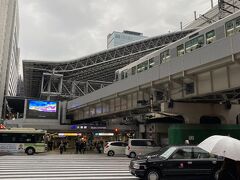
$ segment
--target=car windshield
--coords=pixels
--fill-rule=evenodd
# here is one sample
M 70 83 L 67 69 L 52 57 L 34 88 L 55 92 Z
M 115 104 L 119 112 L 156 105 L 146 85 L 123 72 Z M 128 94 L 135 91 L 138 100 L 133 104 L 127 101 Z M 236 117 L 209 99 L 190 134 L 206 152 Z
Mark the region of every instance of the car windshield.
M 168 148 L 165 152 L 160 155 L 160 157 L 164 157 L 162 158 L 167 159 L 170 155 L 171 157 L 171 154 L 178 148 L 174 147 L 169 147 L 171 148 Z

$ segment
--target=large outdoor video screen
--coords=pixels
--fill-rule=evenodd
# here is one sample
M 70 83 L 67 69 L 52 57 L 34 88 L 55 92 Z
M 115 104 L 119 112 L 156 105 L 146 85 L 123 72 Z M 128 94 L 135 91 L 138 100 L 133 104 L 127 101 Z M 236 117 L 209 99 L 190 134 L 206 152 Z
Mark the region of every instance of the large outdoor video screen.
M 58 117 L 58 102 L 52 101 L 48 101 L 32 100 L 28 100 L 27 107 L 26 119 L 27 118 L 31 118 L 48 119 L 57 119 Z

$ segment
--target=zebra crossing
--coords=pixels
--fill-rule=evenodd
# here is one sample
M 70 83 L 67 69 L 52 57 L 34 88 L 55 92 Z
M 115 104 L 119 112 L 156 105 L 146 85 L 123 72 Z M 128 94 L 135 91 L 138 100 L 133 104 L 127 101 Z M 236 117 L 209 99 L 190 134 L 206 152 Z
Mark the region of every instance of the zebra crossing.
M 23 156 L 0 156 L 0 179 L 3 180 L 64 180 L 93 179 L 97 180 L 104 179 L 120 180 L 122 179 L 127 180 L 138 179 L 130 174 L 128 168 L 130 159 L 123 157 L 108 157 L 104 155 L 88 154 L 65 154 L 61 155 L 57 154 L 53 154 L 49 155 L 45 155 Z

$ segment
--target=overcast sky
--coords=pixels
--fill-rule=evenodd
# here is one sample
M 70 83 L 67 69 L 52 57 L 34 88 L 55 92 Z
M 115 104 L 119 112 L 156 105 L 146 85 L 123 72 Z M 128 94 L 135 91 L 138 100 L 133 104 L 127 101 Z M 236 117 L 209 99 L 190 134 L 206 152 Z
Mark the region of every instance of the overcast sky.
M 131 30 L 132 31 L 142 32 L 144 36 L 155 36 L 172 31 L 179 30 L 181 20 L 184 26 L 193 20 L 193 12 L 197 10 L 197 15 L 202 14 L 211 8 L 211 0 L 19 0 L 20 28 L 20 41 L 19 45 L 21 50 L 21 59 L 46 60 L 64 60 L 73 59 L 94 53 L 106 49 L 107 43 L 107 35 L 115 31 Z M 214 5 L 217 5 L 217 0 L 214 0 Z

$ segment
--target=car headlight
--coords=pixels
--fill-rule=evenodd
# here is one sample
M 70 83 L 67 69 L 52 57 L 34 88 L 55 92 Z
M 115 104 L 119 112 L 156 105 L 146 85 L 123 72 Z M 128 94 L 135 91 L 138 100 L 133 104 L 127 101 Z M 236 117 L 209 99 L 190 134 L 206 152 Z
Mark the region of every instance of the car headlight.
M 134 163 L 133 166 L 134 169 L 140 169 L 140 164 L 136 163 Z

